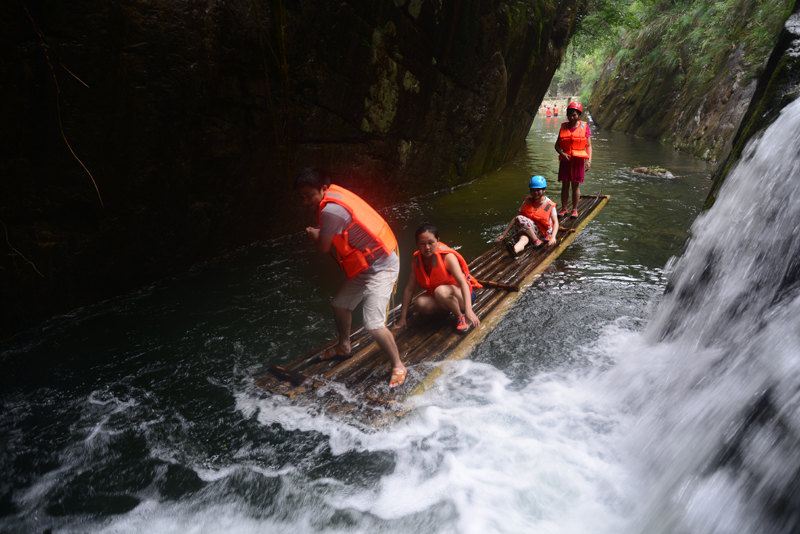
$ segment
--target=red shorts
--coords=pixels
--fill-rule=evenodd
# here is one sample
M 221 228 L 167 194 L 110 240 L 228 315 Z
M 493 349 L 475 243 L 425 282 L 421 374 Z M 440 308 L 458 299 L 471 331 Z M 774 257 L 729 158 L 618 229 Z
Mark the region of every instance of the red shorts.
M 572 158 L 568 161 L 559 161 L 558 181 L 563 182 L 583 183 L 585 176 L 585 160 L 580 158 Z

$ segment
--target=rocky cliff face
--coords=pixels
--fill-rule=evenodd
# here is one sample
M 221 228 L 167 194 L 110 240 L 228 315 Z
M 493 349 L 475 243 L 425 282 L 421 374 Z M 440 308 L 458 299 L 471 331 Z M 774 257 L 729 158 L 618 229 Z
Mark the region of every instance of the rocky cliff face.
M 252 0 L 181 2 L 166 0 L 126 0 L 115 2 L 29 0 L 11 5 L 2 16 L 4 59 L 0 61 L 4 123 L 0 148 L 0 208 L 4 253 L 0 262 L 0 295 L 3 301 L 2 331 L 12 331 L 31 320 L 129 288 L 234 245 L 302 228 L 291 203 L 290 179 L 298 168 L 310 165 L 327 168 L 337 180 L 378 204 L 465 181 L 501 164 L 522 145 L 536 109 L 561 58 L 583 0 L 424 2 L 420 0 L 303 2 Z
M 680 1 L 660 3 L 653 11 L 641 30 L 628 36 L 616 56 L 608 61 L 593 89 L 589 107 L 594 117 L 601 126 L 663 141 L 702 158 L 714 161 L 724 158 L 731 148 L 731 141 L 753 95 L 758 77 L 794 0 L 770 2 L 746 0 L 700 1 Z
M 796 0 L 792 14 L 786 22 L 773 51 L 758 82 L 752 99 L 742 120 L 741 124 L 732 141 L 732 149 L 715 173 L 712 188 L 706 203 L 706 209 L 712 205 L 716 197 L 717 192 L 734 164 L 740 159 L 742 151 L 747 141 L 777 119 L 781 109 L 800 96 L 800 0 Z

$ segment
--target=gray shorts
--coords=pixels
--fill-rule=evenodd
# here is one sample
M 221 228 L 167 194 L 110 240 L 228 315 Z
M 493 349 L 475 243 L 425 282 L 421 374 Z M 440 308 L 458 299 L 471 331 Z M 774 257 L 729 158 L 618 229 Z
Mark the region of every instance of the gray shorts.
M 363 299 L 363 315 L 364 325 L 367 330 L 376 330 L 385 326 L 388 307 L 389 302 L 398 278 L 399 269 L 386 269 L 373 273 L 366 273 L 346 281 L 332 301 L 334 307 L 353 311 Z

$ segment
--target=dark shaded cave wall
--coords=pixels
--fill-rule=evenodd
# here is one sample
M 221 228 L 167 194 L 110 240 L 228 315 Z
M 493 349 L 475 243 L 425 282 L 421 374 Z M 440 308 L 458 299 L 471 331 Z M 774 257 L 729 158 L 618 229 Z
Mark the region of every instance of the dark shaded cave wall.
M 288 190 L 291 176 L 303 165 L 327 168 L 337 180 L 379 205 L 468 180 L 499 165 L 520 148 L 562 54 L 584 0 L 428 2 L 423 0 L 310 2 L 272 0 L 175 2 L 171 0 L 128 0 L 113 2 L 23 0 L 11 3 L 0 16 L 4 54 L 0 67 L 3 118 L 0 196 L 2 333 L 7 334 L 48 315 L 128 289 L 175 271 L 226 248 L 299 229 L 304 225 Z M 103 207 L 88 176 L 66 148 L 65 137 L 93 175 L 102 196 Z

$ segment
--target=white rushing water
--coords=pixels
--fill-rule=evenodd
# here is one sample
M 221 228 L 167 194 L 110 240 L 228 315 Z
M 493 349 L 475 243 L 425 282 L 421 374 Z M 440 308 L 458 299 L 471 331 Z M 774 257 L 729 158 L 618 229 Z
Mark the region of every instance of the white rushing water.
M 108 531 L 227 532 L 331 531 L 354 532 L 724 533 L 722 532 L 798 532 L 798 474 L 800 470 L 800 205 L 800 104 L 798 100 L 782 111 L 779 119 L 747 147 L 739 164 L 728 177 L 713 208 L 696 220 L 685 254 L 672 265 L 671 287 L 642 332 L 623 317 L 606 326 L 600 338 L 569 360 L 575 365 L 535 374 L 520 383 L 489 364 L 467 361 L 451 364 L 437 386 L 418 400 L 414 413 L 391 428 L 370 431 L 310 412 L 279 397 L 263 398 L 249 390 L 235 392 L 237 409 L 246 417 L 291 431 L 325 436 L 316 452 L 326 448 L 335 458 L 357 453 L 353 473 L 360 471 L 363 454 L 391 465 L 373 484 L 341 472 L 312 476 L 302 463 L 267 469 L 249 460 L 224 469 L 194 468 L 204 481 L 241 478 L 255 474 L 275 483 L 274 498 L 260 519 L 230 489 L 199 493 L 188 502 L 148 501 L 101 528 Z
M 676 265 L 670 293 L 660 305 L 645 334 L 650 346 L 642 356 L 664 370 L 653 372 L 652 363 L 644 360 L 640 371 L 621 365 L 613 371 L 621 381 L 637 383 L 626 396 L 639 417 L 633 440 L 643 451 L 638 457 L 646 489 L 634 530 L 653 532 L 797 532 L 800 527 L 797 494 L 800 470 L 800 321 L 800 159 L 797 146 L 800 139 L 800 99 L 786 107 L 774 123 L 745 149 L 740 162 L 727 178 L 712 209 L 694 222 L 692 240 Z

